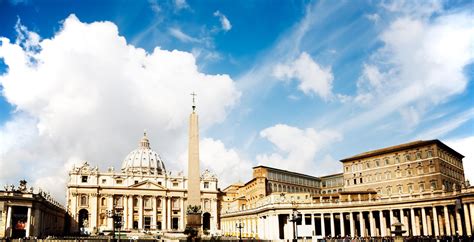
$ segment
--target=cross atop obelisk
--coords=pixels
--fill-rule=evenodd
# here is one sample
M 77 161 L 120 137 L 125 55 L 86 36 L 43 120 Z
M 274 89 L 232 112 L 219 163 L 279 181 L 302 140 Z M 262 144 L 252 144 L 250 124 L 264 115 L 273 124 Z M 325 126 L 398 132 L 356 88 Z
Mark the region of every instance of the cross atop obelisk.
M 192 107 L 194 113 L 196 106 L 195 101 L 195 97 L 198 95 L 194 92 L 193 91 L 190 95 L 192 96 L 192 105 L 193 103 Z

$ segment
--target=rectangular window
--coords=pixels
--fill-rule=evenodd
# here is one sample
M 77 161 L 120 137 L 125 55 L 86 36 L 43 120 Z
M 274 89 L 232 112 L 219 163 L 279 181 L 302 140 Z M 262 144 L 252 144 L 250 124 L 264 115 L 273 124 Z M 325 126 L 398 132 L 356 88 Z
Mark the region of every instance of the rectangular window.
M 209 182 L 204 182 L 204 188 L 207 189 L 209 188 Z
M 116 183 L 118 184 L 122 184 L 122 180 L 117 180 Z
M 106 183 L 106 179 L 102 179 L 102 184 L 105 184 Z
M 178 187 L 179 183 L 178 185 L 178 182 L 173 182 L 173 187 Z
M 138 184 L 138 180 L 136 180 L 135 179 L 134 184 Z
M 81 177 L 82 183 L 87 183 L 88 179 L 88 176 L 83 176 Z

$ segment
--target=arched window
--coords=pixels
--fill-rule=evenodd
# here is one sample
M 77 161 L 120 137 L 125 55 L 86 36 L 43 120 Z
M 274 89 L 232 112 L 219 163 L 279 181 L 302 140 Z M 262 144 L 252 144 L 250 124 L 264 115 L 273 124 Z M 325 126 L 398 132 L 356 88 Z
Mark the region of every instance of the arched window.
M 106 206 L 106 199 L 107 198 L 103 197 L 101 199 L 101 206 Z

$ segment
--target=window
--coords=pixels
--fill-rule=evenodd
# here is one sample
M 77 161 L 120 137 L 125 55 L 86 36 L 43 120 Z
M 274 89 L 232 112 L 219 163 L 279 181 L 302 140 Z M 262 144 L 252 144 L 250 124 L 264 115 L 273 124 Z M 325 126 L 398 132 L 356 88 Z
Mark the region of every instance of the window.
M 435 172 L 435 166 L 431 165 L 429 168 L 429 172 Z
M 421 154 L 421 152 L 417 152 L 416 155 L 417 160 L 418 159 L 422 159 Z
M 88 179 L 88 176 L 83 176 L 81 177 L 82 183 L 87 183 Z
M 134 184 L 138 184 L 138 180 L 136 180 L 135 179 Z
M 101 199 L 101 206 L 106 206 L 106 198 L 104 197 L 102 198 Z
M 379 160 L 375 160 L 376 167 L 379 167 L 380 165 Z
M 403 193 L 403 188 L 400 184 L 400 186 L 398 186 L 398 191 L 400 194 Z
M 149 197 L 145 197 L 144 200 L 144 204 L 145 208 L 149 208 L 153 207 L 151 205 L 151 198 Z
M 173 198 L 172 201 L 172 206 L 174 209 L 178 209 L 179 207 L 179 200 L 177 198 Z
M 425 184 L 424 183 L 420 183 L 419 186 L 419 190 L 420 192 L 424 192 L 425 188 Z
M 122 184 L 124 182 L 121 180 L 116 180 L 117 185 L 118 184 Z
M 387 187 L 387 193 L 388 195 L 392 194 L 392 189 L 389 185 L 389 187 Z
M 407 175 L 410 176 L 412 175 L 412 173 L 411 169 L 407 169 Z
M 423 168 L 422 167 L 418 167 L 417 171 L 418 169 L 418 174 L 423 174 Z
M 400 162 L 400 158 L 397 156 L 395 159 L 395 163 L 399 164 Z
M 385 159 L 385 165 L 389 165 L 390 163 L 389 164 L 389 159 Z
M 432 152 L 430 149 L 427 153 L 428 158 L 431 158 L 432 156 Z
M 430 185 L 432 190 L 436 190 L 437 188 L 437 182 L 434 180 L 430 182 L 431 184 Z
M 367 162 L 366 164 L 366 168 L 369 169 L 370 167 L 370 162 Z
M 408 161 L 410 161 L 410 157 L 409 154 L 406 154 L 405 156 L 405 160 Z
M 158 181 L 158 185 L 162 185 L 162 184 L 161 180 L 159 183 Z
M 204 182 L 204 187 L 205 189 L 209 188 L 209 182 Z
M 412 184 L 408 184 L 408 191 L 409 193 L 413 193 L 413 185 Z
M 82 195 L 80 199 L 80 205 L 83 206 L 87 206 L 88 201 L 87 200 L 87 196 L 86 195 Z
M 178 185 L 178 182 L 173 182 L 173 187 L 178 187 L 179 183 Z

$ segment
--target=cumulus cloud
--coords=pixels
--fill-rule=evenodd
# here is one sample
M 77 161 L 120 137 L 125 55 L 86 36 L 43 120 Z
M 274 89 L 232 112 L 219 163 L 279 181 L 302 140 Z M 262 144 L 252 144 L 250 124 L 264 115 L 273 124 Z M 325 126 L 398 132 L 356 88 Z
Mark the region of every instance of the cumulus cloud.
M 218 17 L 221 24 L 222 31 L 223 30 L 227 32 L 232 28 L 232 26 L 230 22 L 226 16 L 219 11 L 215 11 L 217 12 L 214 12 L 214 16 Z
M 446 144 L 466 157 L 463 159 L 463 163 L 465 174 L 465 178 L 469 180 L 471 184 L 472 185 L 474 181 L 474 173 L 472 172 L 468 172 L 474 170 L 474 149 L 471 147 L 474 147 L 474 136 L 467 136 L 467 137 L 451 139 L 446 141 Z
M 296 79 L 299 83 L 298 88 L 306 94 L 306 95 L 315 94 L 321 97 L 322 99 L 327 100 L 332 97 L 332 84 L 334 77 L 330 67 L 328 68 L 321 67 L 318 63 L 314 61 L 308 53 L 302 52 L 298 58 L 289 64 L 277 64 L 273 71 L 275 77 L 281 80 L 287 80 Z
M 211 138 L 204 138 L 200 140 L 200 152 L 201 170 L 208 169 L 216 174 L 219 179 L 219 187 L 224 188 L 231 184 L 241 181 L 245 182 L 251 178 L 252 170 L 253 165 L 251 161 L 243 159 L 239 154 L 237 150 L 233 148 L 227 148 L 222 141 Z M 179 159 L 182 163 L 187 162 L 188 155 L 187 150 L 182 153 Z
M 152 148 L 162 154 L 168 168 L 177 169 L 186 165 L 175 162 L 187 141 L 187 124 L 190 111 L 190 92 L 198 93 L 198 109 L 202 130 L 225 119 L 228 111 L 238 101 L 240 94 L 229 75 L 209 75 L 199 72 L 194 56 L 190 53 L 175 50 L 169 51 L 156 48 L 150 53 L 127 43 L 126 39 L 119 35 L 117 26 L 110 22 L 83 23 L 71 14 L 63 23 L 61 29 L 52 37 L 37 41 L 37 51 L 32 51 L 22 44 L 31 40 L 26 38 L 19 43 L 12 43 L 6 38 L 0 38 L 0 56 L 8 68 L 6 73 L 0 76 L 0 83 L 3 89 L 2 94 L 15 109 L 14 117 L 1 128 L 0 183 L 15 182 L 20 178 L 30 179 L 30 183 L 47 185 L 59 198 L 65 194 L 65 173 L 75 161 L 87 160 L 103 169 L 109 166 L 119 167 L 123 158 L 137 146 L 143 129 L 148 130 Z
M 319 162 L 315 160 L 316 154 L 335 142 L 342 140 L 342 135 L 336 131 L 328 130 L 317 131 L 312 128 L 302 129 L 284 124 L 278 124 L 276 125 L 265 129 L 260 132 L 260 136 L 271 142 L 276 147 L 276 152 L 269 154 L 258 154 L 256 160 L 260 164 L 306 173 L 316 167 Z M 337 161 L 333 164 L 337 167 Z
M 358 119 L 366 123 L 373 119 L 380 119 L 394 112 L 398 112 L 409 126 L 413 126 L 423 119 L 423 114 L 435 105 L 445 102 L 454 95 L 462 93 L 466 88 L 468 80 L 463 70 L 468 65 L 474 62 L 474 28 L 472 24 L 472 18 L 468 13 L 459 12 L 455 13 L 444 14 L 430 18 L 423 18 L 416 15 L 396 18 L 379 37 L 383 44 L 364 65 L 363 72 L 357 83 L 358 92 L 354 99 L 358 103 L 373 108 L 362 115 L 365 119 Z M 426 11 L 432 13 L 434 10 L 428 7 L 432 10 Z

